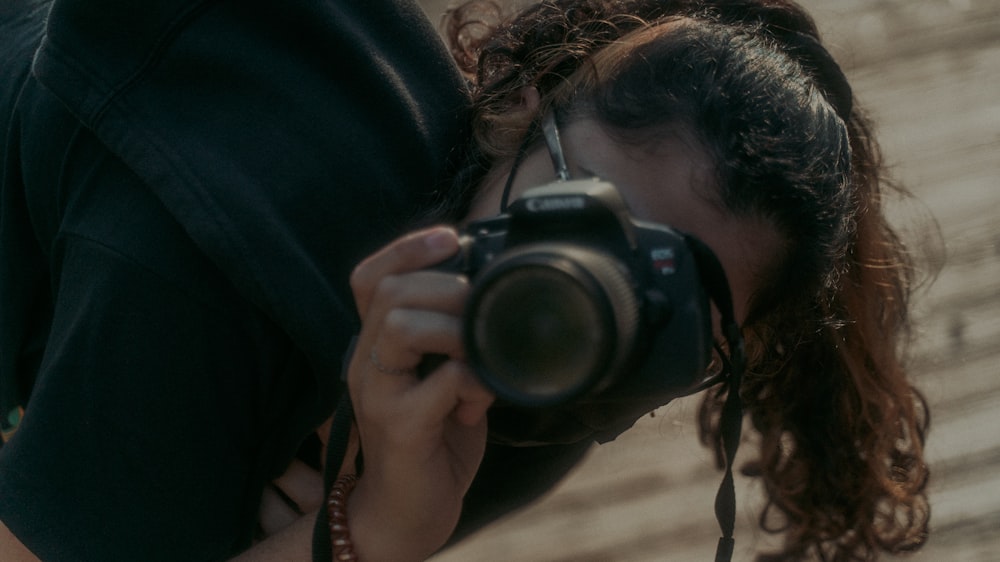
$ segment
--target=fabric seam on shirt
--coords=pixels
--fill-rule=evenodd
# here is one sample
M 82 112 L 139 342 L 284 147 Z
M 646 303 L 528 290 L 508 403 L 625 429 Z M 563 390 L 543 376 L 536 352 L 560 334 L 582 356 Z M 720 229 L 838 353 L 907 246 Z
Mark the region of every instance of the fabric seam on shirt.
M 230 311 L 218 306 L 212 301 L 192 291 L 176 281 L 152 268 L 126 253 L 102 241 L 90 236 L 69 230 L 61 230 L 55 239 L 64 238 L 74 238 L 97 246 L 111 253 L 132 265 L 141 269 L 154 276 L 180 293 L 187 295 L 208 309 L 215 310 L 223 314 L 238 324 L 242 324 L 239 318 Z M 263 313 L 250 302 L 240 296 L 243 301 L 259 313 Z

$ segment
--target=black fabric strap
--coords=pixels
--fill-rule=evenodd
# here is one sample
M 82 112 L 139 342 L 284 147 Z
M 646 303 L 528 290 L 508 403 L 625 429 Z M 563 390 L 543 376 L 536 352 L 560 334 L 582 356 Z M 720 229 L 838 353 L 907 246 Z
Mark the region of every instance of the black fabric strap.
M 331 489 L 336 480 L 345 460 L 350 439 L 351 429 L 354 422 L 354 413 L 346 383 L 347 368 L 353 353 L 357 337 L 351 339 L 351 341 L 344 358 L 342 371 L 345 382 L 332 421 L 326 452 L 324 475 L 324 499 L 323 506 L 318 512 L 312 536 L 312 561 L 317 562 L 329 562 L 333 555 L 325 498 L 329 495 Z
M 715 505 L 716 516 L 723 534 L 717 547 L 716 562 L 728 562 L 732 557 L 734 546 L 735 510 L 735 488 L 733 472 L 733 464 L 740 441 L 743 415 L 743 407 L 740 391 L 744 366 L 743 361 L 743 344 L 736 325 L 732 323 L 727 331 L 736 333 L 727 333 L 726 337 L 730 347 L 730 373 L 727 385 L 727 398 L 723 408 L 721 420 L 721 436 L 726 465 L 724 477 L 716 496 Z
M 743 416 L 743 405 L 740 392 L 745 364 L 744 342 L 735 315 L 731 292 L 723 269 L 711 249 L 695 238 L 689 236 L 686 239 L 698 264 L 699 272 L 706 291 L 721 315 L 720 324 L 729 349 L 728 357 L 723 353 L 719 353 L 729 374 L 726 380 L 727 398 L 722 411 L 720 432 L 725 460 L 725 473 L 715 499 L 715 512 L 722 534 L 717 547 L 715 562 L 729 562 L 734 551 L 735 507 L 735 488 L 733 472 L 734 459 L 740 442 Z
M 502 195 L 500 207 L 500 213 L 506 213 L 508 207 L 513 184 L 520 166 L 527 154 L 529 149 L 534 142 L 540 125 L 536 118 L 530 125 L 526 132 L 524 140 L 519 148 L 505 183 Z

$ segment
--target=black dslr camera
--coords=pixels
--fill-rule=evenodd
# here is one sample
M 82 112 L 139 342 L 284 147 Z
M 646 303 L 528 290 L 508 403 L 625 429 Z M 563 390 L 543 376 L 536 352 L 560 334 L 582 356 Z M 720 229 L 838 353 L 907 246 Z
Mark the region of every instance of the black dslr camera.
M 634 219 L 614 185 L 594 178 L 556 182 L 528 190 L 500 216 L 471 223 L 464 232 L 460 254 L 437 268 L 467 274 L 472 285 L 464 317 L 464 335 L 467 359 L 479 377 L 498 397 L 501 409 L 512 406 L 519 412 L 556 409 L 575 412 L 583 423 L 596 431 L 628 417 L 627 424 L 675 397 L 693 392 L 703 381 L 713 342 L 709 304 L 687 236 L 668 227 Z M 544 428 L 524 428 L 525 434 Z

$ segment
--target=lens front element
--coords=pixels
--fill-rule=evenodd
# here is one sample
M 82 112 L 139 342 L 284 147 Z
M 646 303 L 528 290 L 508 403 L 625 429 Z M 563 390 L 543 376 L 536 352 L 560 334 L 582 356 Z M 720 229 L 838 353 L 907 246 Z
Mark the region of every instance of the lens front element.
M 637 323 L 638 305 L 624 272 L 608 256 L 575 247 L 547 247 L 528 247 L 513 256 L 497 258 L 476 282 L 470 301 L 466 327 L 470 360 L 480 376 L 501 397 L 523 405 L 543 406 L 567 400 L 595 387 L 606 377 L 618 354 L 631 348 Z

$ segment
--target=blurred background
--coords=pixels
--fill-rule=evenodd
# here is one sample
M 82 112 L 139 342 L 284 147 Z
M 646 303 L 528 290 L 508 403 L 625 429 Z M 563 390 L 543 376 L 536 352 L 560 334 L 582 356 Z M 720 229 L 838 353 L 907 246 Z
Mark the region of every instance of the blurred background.
M 911 352 L 912 376 L 930 401 L 932 422 L 926 451 L 930 465 L 931 536 L 927 546 L 910 561 L 1000 561 L 1000 0 L 801 0 L 813 14 L 824 37 L 853 84 L 856 97 L 875 119 L 887 162 L 892 165 L 894 175 L 916 195 L 916 201 L 896 202 L 891 211 L 910 243 L 923 251 L 922 265 L 937 274 L 925 278 L 915 297 L 917 332 Z M 694 417 L 698 403 L 696 398 L 669 403 L 611 444 L 600 447 L 548 497 L 434 558 L 436 562 L 500 561 L 712 561 L 719 532 L 712 508 L 721 473 L 714 469 L 710 453 L 698 445 Z M 759 485 L 738 475 L 738 517 L 734 560 L 746 561 L 777 543 L 755 524 L 762 503 Z M 436 23 L 448 0 L 422 0 L 425 10 Z

